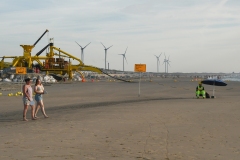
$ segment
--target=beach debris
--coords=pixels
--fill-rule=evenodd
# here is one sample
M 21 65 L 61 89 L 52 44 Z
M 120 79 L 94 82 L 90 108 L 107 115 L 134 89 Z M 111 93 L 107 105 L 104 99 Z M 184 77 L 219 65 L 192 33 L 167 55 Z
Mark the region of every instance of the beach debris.
M 38 80 L 43 81 L 43 77 L 39 75 L 38 74 L 37 79 L 40 79 Z
M 13 96 L 13 93 L 9 93 L 8 96 Z
M 5 79 L 4 77 L 3 82 L 12 82 L 10 79 L 6 78 Z
M 63 77 L 61 75 L 57 74 L 52 74 L 48 75 L 51 76 L 57 81 L 62 81 L 63 79 Z
M 20 95 L 23 95 L 23 93 L 21 92 L 16 92 Z
M 82 78 L 80 76 L 76 75 L 74 75 L 74 81 L 82 81 Z
M 43 78 L 43 82 L 48 82 L 49 84 L 49 82 L 53 83 L 57 82 L 56 79 L 52 78 L 54 77 L 52 76 L 45 75 Z
M 14 74 L 11 74 L 10 77 L 11 80 L 14 79 Z
M 82 81 L 82 78 L 81 78 L 79 73 L 77 72 L 76 71 L 73 75 L 73 81 Z

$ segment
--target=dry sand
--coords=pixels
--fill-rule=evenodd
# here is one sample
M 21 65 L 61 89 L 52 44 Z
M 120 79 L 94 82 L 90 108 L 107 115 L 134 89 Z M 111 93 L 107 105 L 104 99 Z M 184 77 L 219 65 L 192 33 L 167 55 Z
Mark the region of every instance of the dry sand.
M 46 85 L 45 87 L 49 94 L 44 95 L 44 100 L 47 114 L 51 117 L 46 119 L 39 113 L 39 119 L 35 121 L 30 120 L 27 122 L 22 122 L 22 112 L 23 108 L 21 97 L 16 97 L 0 96 L 0 132 L 0 159 L 16 159 L 20 160 L 31 159 L 55 160 L 64 159 L 95 159 L 104 160 L 108 159 L 125 160 L 129 159 L 172 160 L 240 160 L 240 108 L 239 103 L 240 89 L 239 82 L 227 82 L 229 86 L 223 87 L 216 87 L 216 99 L 195 99 L 195 88 L 198 82 L 191 82 L 190 79 L 177 79 L 177 83 L 172 79 L 156 79 L 152 82 L 146 81 L 142 81 L 141 86 L 141 94 L 138 98 L 138 83 L 110 82 L 87 82 L 83 83 L 79 82 Z M 206 91 L 212 94 L 212 86 L 204 85 Z M 30 119 L 30 109 L 26 118 Z M 8 92 L 4 90 L 4 95 Z

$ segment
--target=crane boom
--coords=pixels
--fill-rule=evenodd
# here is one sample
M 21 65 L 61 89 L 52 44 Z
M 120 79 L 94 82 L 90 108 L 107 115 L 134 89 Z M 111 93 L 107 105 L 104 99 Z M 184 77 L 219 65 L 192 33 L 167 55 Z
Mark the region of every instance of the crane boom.
M 46 33 L 47 32 L 48 32 L 47 28 L 46 30 L 41 36 L 33 45 L 34 47 Z

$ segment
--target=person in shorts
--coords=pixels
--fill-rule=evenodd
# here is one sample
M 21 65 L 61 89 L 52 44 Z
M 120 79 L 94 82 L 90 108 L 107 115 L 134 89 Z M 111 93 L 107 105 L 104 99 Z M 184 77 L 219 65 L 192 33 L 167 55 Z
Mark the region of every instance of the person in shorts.
M 43 100 L 43 96 L 42 96 L 44 93 L 44 88 L 42 84 L 40 79 L 36 79 L 36 82 L 34 88 L 34 92 L 36 93 L 35 95 L 35 99 L 37 103 L 36 106 L 35 114 L 34 117 L 37 118 L 37 114 L 40 107 L 41 107 L 41 110 L 45 118 L 49 118 L 48 117 L 45 112 Z
M 30 78 L 26 78 L 25 81 L 25 83 L 27 84 L 23 85 L 22 89 L 23 95 L 23 102 L 24 106 L 23 115 L 23 121 L 28 121 L 26 117 L 27 112 L 28 108 L 28 106 L 31 106 L 31 114 L 32 120 L 36 120 L 36 118 L 34 116 L 34 108 L 35 110 L 34 102 L 32 97 L 32 93 L 31 80 Z

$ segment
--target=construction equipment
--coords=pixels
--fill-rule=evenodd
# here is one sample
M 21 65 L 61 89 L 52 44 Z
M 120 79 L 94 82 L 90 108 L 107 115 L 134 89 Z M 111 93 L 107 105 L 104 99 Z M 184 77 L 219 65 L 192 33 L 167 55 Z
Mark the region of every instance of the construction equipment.
M 78 58 L 64 51 L 59 48 L 54 46 L 53 38 L 50 38 L 50 41 L 48 45 L 47 45 L 42 49 L 34 55 L 32 55 L 32 50 L 35 46 L 48 31 L 47 29 L 36 42 L 32 45 L 20 45 L 23 49 L 23 55 L 21 56 L 3 56 L 1 61 L 0 62 L 0 70 L 10 67 L 27 67 L 28 70 L 32 70 L 37 66 L 39 70 L 44 71 L 48 74 L 52 73 L 55 74 L 59 74 L 64 75 L 67 73 L 70 79 L 74 78 L 73 77 L 73 72 L 76 71 L 80 74 L 82 79 L 84 79 L 84 75 L 83 75 L 82 71 L 90 71 L 99 73 L 103 73 L 103 71 L 97 67 L 86 65 Z M 45 49 L 49 48 L 49 52 L 44 56 L 40 56 Z M 12 62 L 8 63 L 7 63 L 3 61 L 7 58 L 13 58 Z M 71 59 L 78 61 L 79 64 L 72 64 Z M 53 51 L 57 51 L 60 53 L 58 54 Z M 68 61 L 67 61 L 63 58 L 68 58 Z

